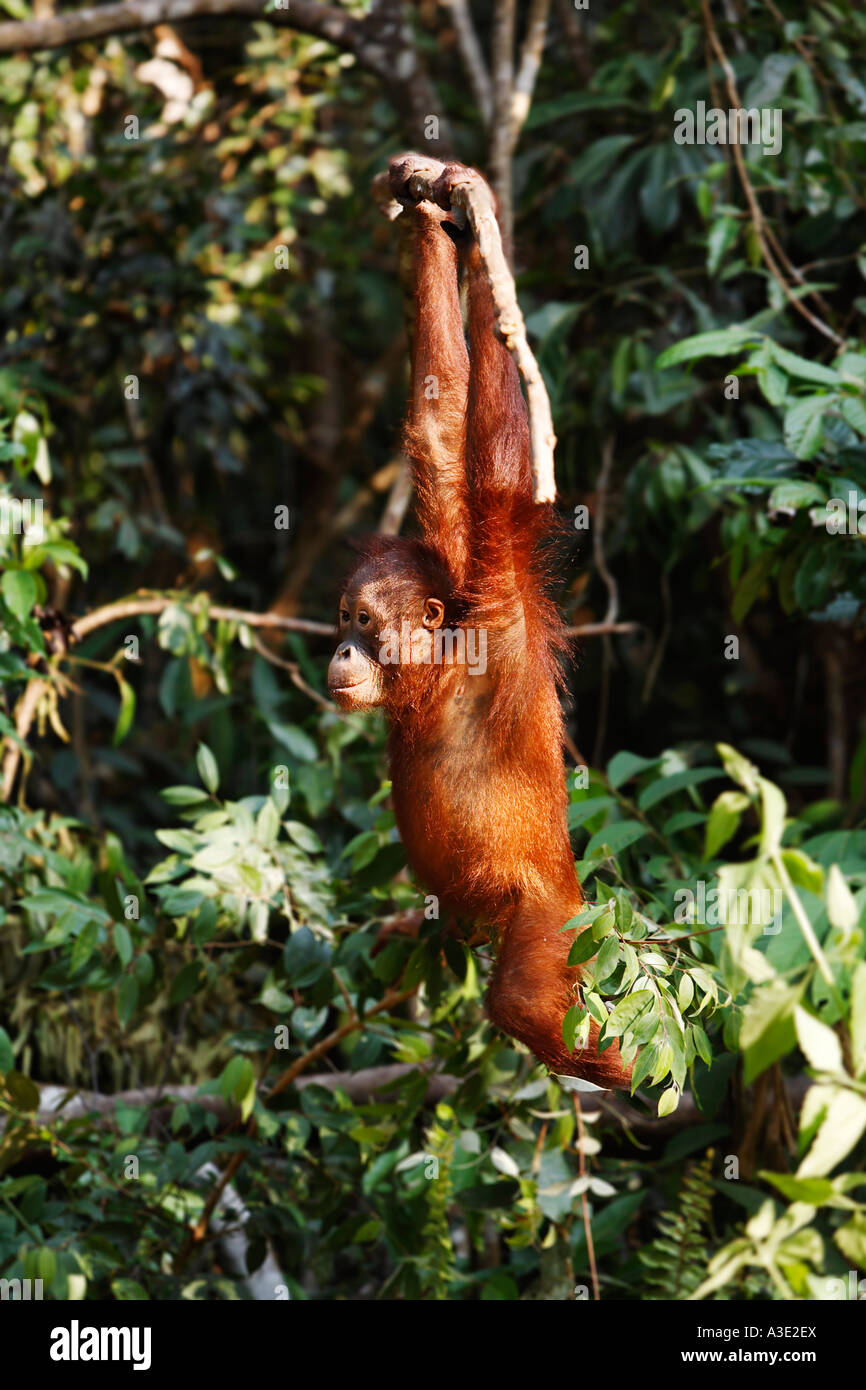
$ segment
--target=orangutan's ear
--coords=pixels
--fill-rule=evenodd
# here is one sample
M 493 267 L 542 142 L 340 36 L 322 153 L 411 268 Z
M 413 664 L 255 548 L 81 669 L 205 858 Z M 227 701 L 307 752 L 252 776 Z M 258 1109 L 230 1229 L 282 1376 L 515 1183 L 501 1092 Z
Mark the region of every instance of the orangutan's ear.
M 431 630 L 441 627 L 443 623 L 445 614 L 444 604 L 439 600 L 435 598 L 427 598 L 425 602 L 423 616 L 422 620 L 425 627 Z

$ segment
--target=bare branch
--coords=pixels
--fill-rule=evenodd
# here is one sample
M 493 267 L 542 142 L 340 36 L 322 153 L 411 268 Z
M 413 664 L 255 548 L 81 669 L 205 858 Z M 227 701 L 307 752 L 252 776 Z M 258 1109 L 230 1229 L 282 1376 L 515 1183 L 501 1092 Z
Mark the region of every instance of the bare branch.
M 380 533 L 388 535 L 398 535 L 400 531 L 412 494 L 412 477 L 408 462 L 404 457 L 399 471 L 392 486 L 378 529 Z
M 439 113 L 439 134 L 434 136 L 428 128 L 428 115 L 441 112 L 441 105 L 418 57 L 411 28 L 396 0 L 376 0 L 367 15 L 359 17 L 347 10 L 315 0 L 291 0 L 290 8 L 266 11 L 265 0 L 116 0 L 110 3 L 27 20 L 0 22 L 0 54 L 44 50 L 167 24 L 173 25 L 198 19 L 243 18 L 287 27 L 325 39 L 339 49 L 353 53 L 361 66 L 379 78 L 416 140 L 423 138 L 430 149 L 446 152 L 450 149 L 450 137 L 444 117 Z
M 485 126 L 490 127 L 493 115 L 493 94 L 490 76 L 472 18 L 467 0 L 443 0 L 452 13 L 460 54 Z
M 770 244 L 773 234 L 767 223 L 750 179 L 741 146 L 735 140 L 731 146 L 739 177 L 748 205 L 755 234 L 765 263 L 788 301 L 797 312 L 811 323 L 819 332 L 839 346 L 844 345 L 844 339 L 820 317 L 811 311 L 793 291 L 777 261 Z M 723 71 L 727 93 L 732 108 L 740 109 L 741 102 L 733 70 L 718 35 L 707 0 L 700 0 L 706 33 L 713 52 Z
M 514 84 L 511 112 L 511 146 L 512 154 L 529 112 L 546 40 L 550 0 L 531 0 L 520 64 Z
M 504 241 L 510 258 L 512 240 L 513 210 L 511 157 L 512 153 L 511 137 L 514 79 L 513 59 L 515 35 L 516 0 L 497 0 L 494 16 L 492 46 L 493 116 L 490 150 L 490 166 L 492 183 L 499 201 L 499 211 Z
M 179 594 L 170 595 L 147 595 L 106 605 L 91 612 L 73 622 L 71 631 L 74 640 L 80 640 L 91 632 L 123 618 L 161 613 L 170 606 L 193 603 L 195 596 Z M 217 605 L 208 605 L 207 612 L 209 617 L 215 620 L 235 621 L 256 628 L 276 628 L 315 635 L 333 636 L 334 626 L 309 620 L 267 613 L 263 614 Z

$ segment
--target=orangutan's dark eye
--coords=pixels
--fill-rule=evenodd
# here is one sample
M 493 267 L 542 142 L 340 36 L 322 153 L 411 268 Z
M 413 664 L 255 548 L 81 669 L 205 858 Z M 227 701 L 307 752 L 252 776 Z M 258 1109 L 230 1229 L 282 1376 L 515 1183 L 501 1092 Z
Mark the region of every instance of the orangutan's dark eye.
M 348 611 L 344 609 L 340 613 L 340 618 L 341 622 L 346 623 L 350 620 L 350 615 Z
M 366 626 L 369 624 L 370 620 L 369 614 L 363 611 L 360 611 L 357 616 L 358 622 L 360 626 Z

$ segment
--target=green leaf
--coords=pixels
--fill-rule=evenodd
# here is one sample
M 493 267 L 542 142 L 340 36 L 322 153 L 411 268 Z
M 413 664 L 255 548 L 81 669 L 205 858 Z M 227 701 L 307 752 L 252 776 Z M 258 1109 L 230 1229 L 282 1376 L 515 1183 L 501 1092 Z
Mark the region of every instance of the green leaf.
M 747 615 L 753 605 L 761 595 L 777 562 L 776 552 L 771 548 L 762 552 L 747 569 L 738 582 L 731 604 L 731 612 L 735 622 L 740 623 Z
M 803 989 L 803 985 L 790 986 L 779 980 L 774 980 L 755 989 L 744 1010 L 739 1046 L 744 1054 L 745 1082 L 749 1084 L 768 1067 L 792 1050 L 796 1040 L 794 1013 Z
M 824 1177 L 852 1151 L 866 1129 L 866 1100 L 852 1091 L 834 1088 L 821 1125 L 808 1153 L 799 1166 L 797 1176 L 804 1177 Z
M 655 365 L 656 371 L 688 361 L 709 356 L 726 356 L 737 352 L 755 339 L 757 335 L 754 330 L 741 326 L 734 326 L 729 328 L 698 334 L 685 339 L 663 351 L 657 359 Z
M 649 784 L 640 794 L 638 804 L 641 810 L 646 811 L 667 797 L 690 786 L 697 785 L 709 780 L 721 778 L 723 774 L 718 767 L 695 767 L 671 774 Z
M 846 422 L 857 434 L 866 437 L 866 406 L 860 398 L 846 396 L 841 399 L 841 413 Z
M 742 813 L 750 804 L 749 798 L 744 793 L 732 790 L 728 790 L 719 794 L 712 806 L 706 825 L 704 855 L 706 859 L 713 859 L 720 848 L 728 841 L 738 828 Z
M 679 1103 L 680 1095 L 680 1091 L 676 1085 L 672 1085 L 668 1089 L 664 1091 L 659 1099 L 657 1109 L 658 1117 L 661 1118 L 676 1111 Z
M 610 785 L 614 790 L 631 779 L 640 772 L 657 765 L 659 758 L 651 759 L 642 757 L 626 751 L 621 751 L 614 755 L 608 764 L 606 775 Z
M 834 1234 L 834 1239 L 838 1247 L 851 1265 L 866 1269 L 866 1214 L 858 1211 L 847 1224 L 837 1229 Z
M 798 1042 L 810 1065 L 817 1071 L 845 1074 L 840 1042 L 833 1030 L 798 1005 L 793 1012 Z
M 651 990 L 643 989 L 629 994 L 619 1002 L 608 1017 L 606 1028 L 606 1035 L 621 1036 L 645 1009 L 651 1009 L 655 1001 L 655 996 Z
M 198 772 L 203 784 L 212 795 L 219 789 L 219 769 L 215 758 L 209 747 L 201 742 L 196 755 L 196 761 Z
M 584 963 L 595 955 L 598 949 L 598 945 L 591 926 L 579 935 L 572 944 L 567 959 L 567 966 L 573 967 Z
M 75 940 L 70 954 L 69 967 L 71 975 L 77 973 L 88 961 L 96 948 L 99 932 L 99 926 L 97 922 L 91 920 L 81 931 Z
M 113 746 L 117 747 L 123 741 L 131 726 L 134 718 L 136 707 L 136 694 L 134 689 L 126 680 L 120 679 L 120 706 L 113 736 Z
M 11 613 L 22 623 L 28 617 L 37 599 L 37 583 L 35 575 L 27 570 L 7 570 L 0 579 L 0 592 Z
M 786 446 L 800 459 L 809 460 L 817 453 L 823 443 L 823 416 L 833 403 L 832 398 L 822 395 L 815 395 L 800 399 L 786 413 L 784 423 L 784 438 Z
M 123 923 L 114 923 L 113 933 L 115 948 L 124 969 L 132 959 L 133 951 L 133 946 L 130 932 Z
M 851 991 L 850 1024 L 852 1051 L 855 1075 L 862 1076 L 866 1069 L 866 962 L 860 961 L 857 965 L 852 978 Z
M 134 975 L 126 975 L 121 978 L 117 988 L 117 1012 L 121 1026 L 126 1029 L 137 1009 L 139 994 L 139 984 Z
M 0 1027 L 0 1074 L 4 1074 L 13 1069 L 14 1065 L 14 1054 L 11 1040 L 5 1028 Z
M 568 808 L 568 827 L 570 831 L 578 828 L 595 815 L 607 808 L 616 805 L 615 799 L 609 796 L 599 796 L 571 802 Z
M 833 1198 L 834 1190 L 832 1182 L 825 1178 L 817 1178 L 805 1179 L 785 1174 L 781 1174 L 764 1171 L 758 1175 L 771 1184 L 790 1202 L 803 1202 L 811 1206 L 819 1206 Z
M 568 1052 L 573 1052 L 575 1045 L 575 1038 L 578 1026 L 586 1011 L 580 1004 L 574 1004 L 569 1007 L 564 1016 L 562 1024 L 562 1033 L 563 1041 Z
M 727 250 L 733 245 L 737 238 L 739 226 L 737 219 L 727 215 L 723 215 L 715 221 L 708 235 L 707 248 L 707 271 L 710 276 L 715 275 Z
M 825 491 L 814 483 L 796 479 L 784 479 L 773 488 L 768 501 L 769 511 L 789 509 L 798 510 L 824 503 L 826 499 Z
M 270 720 L 267 725 L 270 732 L 276 741 L 286 747 L 296 760 L 303 763 L 310 763 L 315 762 L 318 756 L 318 750 L 312 739 L 298 726 Z
M 729 778 L 743 787 L 750 796 L 758 795 L 759 787 L 759 776 L 757 770 L 752 763 L 730 745 L 723 743 L 718 743 L 716 747 L 723 764 L 724 769 Z
M 775 362 L 792 377 L 836 387 L 842 385 L 842 380 L 838 372 L 819 363 L 812 362 L 789 351 L 768 337 L 767 342 Z
M 200 961 L 193 961 L 184 965 L 173 979 L 169 993 L 169 1003 L 173 1005 L 182 1003 L 193 994 L 200 985 L 203 972 L 203 967 Z
M 616 855 L 648 834 L 648 828 L 635 820 L 625 820 L 606 827 L 594 835 L 587 846 L 584 858 L 588 859 L 606 849 L 611 854 Z
M 824 884 L 824 872 L 821 866 L 811 859 L 803 850 L 795 848 L 786 848 L 781 851 L 781 858 L 793 883 L 816 895 L 821 895 Z
M 593 977 L 596 983 L 599 983 L 613 973 L 620 961 L 620 941 L 617 934 L 613 933 L 606 937 L 599 951 L 593 967 Z
M 640 1084 L 654 1073 L 658 1060 L 659 1048 L 652 1044 L 647 1044 L 640 1051 L 633 1067 L 631 1082 L 631 1094 L 635 1091 Z
M 786 800 L 778 786 L 761 777 L 759 783 L 761 797 L 762 811 L 761 853 L 766 856 L 770 856 L 778 851 L 784 831 L 786 818 Z
M 322 843 L 315 831 L 310 827 L 300 822 L 290 821 L 286 823 L 286 832 L 295 844 L 309 854 L 321 854 L 324 850 Z M 379 842 L 377 836 L 374 852 L 378 849 Z M 353 868 L 361 867 L 353 862 Z M 370 859 L 375 856 L 371 854 Z
M 569 169 L 569 180 L 572 186 L 589 186 L 608 176 L 620 155 L 637 137 L 633 134 L 617 134 L 602 137 L 587 146 L 577 159 L 573 161 Z
M 826 899 L 827 915 L 831 924 L 846 935 L 850 934 L 857 925 L 860 915 L 856 901 L 837 863 L 830 866 L 827 881 Z

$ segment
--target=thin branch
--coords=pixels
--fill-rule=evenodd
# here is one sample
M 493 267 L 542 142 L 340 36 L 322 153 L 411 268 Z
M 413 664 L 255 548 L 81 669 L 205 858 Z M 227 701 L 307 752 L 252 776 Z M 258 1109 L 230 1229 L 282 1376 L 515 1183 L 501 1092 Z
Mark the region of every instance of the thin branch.
M 408 461 L 404 458 L 393 484 L 378 529 L 381 534 L 390 535 L 399 535 L 412 495 L 412 476 Z
M 15 725 L 18 738 L 25 741 L 42 698 L 48 689 L 48 681 L 35 677 L 29 681 L 18 703 L 15 713 Z M 6 803 L 10 799 L 22 753 L 21 745 L 7 738 L 2 767 L 2 783 L 0 783 L 0 803 Z
M 504 242 L 509 256 L 511 251 L 513 219 L 512 172 L 511 162 L 512 148 L 511 136 L 514 87 L 514 53 L 516 10 L 516 0 L 496 0 L 493 23 L 492 49 L 493 117 L 490 147 L 490 167 L 493 187 L 499 200 L 499 214 Z
M 511 109 L 511 128 L 510 137 L 512 154 L 529 112 L 547 35 L 550 0 L 531 0 L 526 32 L 522 49 L 520 64 L 514 84 Z
M 194 596 L 174 595 L 144 595 L 133 599 L 119 601 L 94 610 L 73 622 L 71 631 L 74 639 L 78 641 L 93 631 L 123 618 L 159 614 L 172 605 L 188 604 L 194 601 Z M 254 628 L 277 628 L 287 631 L 295 631 L 312 635 L 334 636 L 334 626 L 309 620 L 267 613 L 263 614 L 217 605 L 208 605 L 207 614 L 211 619 L 240 622 Z
M 642 624 L 634 621 L 612 622 L 601 622 L 581 624 L 567 628 L 567 634 L 572 637 L 590 637 L 616 635 L 631 633 L 641 630 Z
M 459 51 L 485 127 L 490 127 L 493 114 L 493 94 L 490 76 L 477 35 L 467 0 L 444 0 L 445 5 L 450 9 L 454 23 Z
M 585 1189 L 581 1194 L 581 1206 L 594 1301 L 600 1301 L 600 1292 L 587 1195 Z M 586 1163 L 584 1149 L 585 1130 L 579 1094 L 573 1091 L 572 1096 L 578 1131 L 579 1176 L 586 1177 Z
M 557 0 L 557 9 L 561 25 L 578 77 L 587 86 L 593 77 L 593 69 L 583 28 L 574 10 L 573 0 Z
M 412 996 L 417 989 L 417 985 L 409 990 L 391 990 L 362 1016 L 355 1016 L 316 1044 L 287 1068 L 278 1080 L 265 1094 L 264 1100 L 266 1104 L 288 1087 L 314 1062 L 337 1046 L 344 1038 L 361 1027 L 370 1018 L 379 1013 L 389 1011 Z M 182 1270 L 194 1249 L 206 1236 L 210 1219 L 219 1202 L 223 1192 L 242 1165 L 246 1154 L 240 1149 L 231 1158 L 208 1196 L 196 1225 L 190 1228 L 174 1263 L 174 1273 Z M 247 1133 L 250 1137 L 255 1131 L 254 1115 L 247 1126 Z
M 71 641 L 79 641 L 92 632 L 123 618 L 160 614 L 172 605 L 193 601 L 192 596 L 173 595 L 147 595 L 110 604 L 94 610 L 73 622 L 70 629 Z M 207 614 L 210 619 L 240 622 L 254 628 L 271 628 L 334 637 L 334 626 L 308 620 L 271 614 L 262 614 L 216 605 L 208 606 Z M 43 697 L 51 688 L 51 683 L 40 676 L 35 676 L 28 682 L 16 708 L 15 719 L 18 738 L 23 741 L 27 738 Z M 10 800 L 22 753 L 21 745 L 7 736 L 0 780 L 0 805 Z M 329 709 L 330 705 L 302 679 L 299 670 L 290 671 L 294 684 Z
M 746 163 L 740 144 L 734 140 L 731 146 L 738 173 L 750 212 L 755 233 L 765 263 L 788 301 L 798 313 L 809 321 L 816 330 L 839 346 L 843 345 L 845 340 L 822 319 L 811 311 L 793 291 L 778 264 L 770 244 L 771 233 L 748 174 Z M 726 87 L 731 109 L 741 109 L 741 102 L 734 73 L 717 33 L 710 10 L 708 0 L 700 0 L 708 39 L 724 74 Z
M 596 486 L 596 505 L 592 533 L 594 562 L 608 592 L 608 604 L 604 622 L 608 624 L 616 623 L 619 602 L 617 581 L 608 567 L 604 547 L 604 538 L 608 493 L 614 458 L 614 438 L 608 435 L 602 444 L 602 463 Z M 610 675 L 613 656 L 612 646 L 609 635 L 603 635 L 601 685 L 599 697 L 599 709 L 593 760 L 598 765 L 605 740 L 610 684 Z
M 441 111 L 441 104 L 420 62 L 410 26 L 396 0 L 375 0 L 366 16 L 354 15 L 348 10 L 314 0 L 290 0 L 289 8 L 266 11 L 263 0 L 119 0 L 32 20 L 0 22 L 0 54 L 53 49 L 84 41 L 193 20 L 242 18 L 286 27 L 323 38 L 339 49 L 353 53 L 361 66 L 379 78 L 416 139 L 424 138 L 430 149 L 447 152 L 451 144 L 447 123 L 440 114 L 438 135 L 429 130 L 428 113 Z
M 273 652 L 258 637 L 253 636 L 252 643 L 254 650 L 268 663 L 287 672 L 293 684 L 310 698 L 317 706 L 330 712 L 336 712 L 338 707 L 317 692 L 302 676 L 297 662 L 287 661 L 279 657 Z

